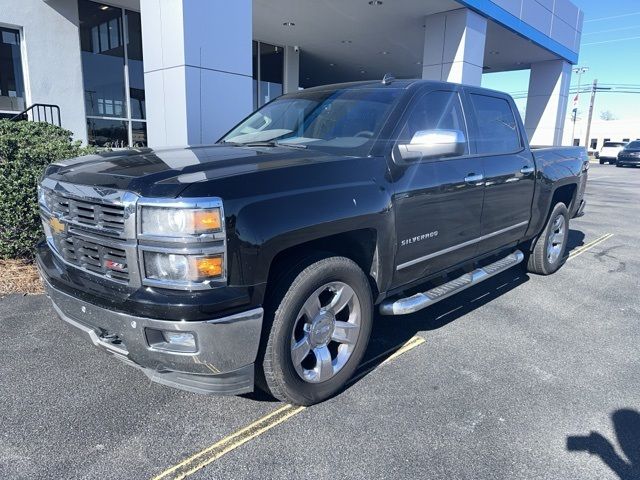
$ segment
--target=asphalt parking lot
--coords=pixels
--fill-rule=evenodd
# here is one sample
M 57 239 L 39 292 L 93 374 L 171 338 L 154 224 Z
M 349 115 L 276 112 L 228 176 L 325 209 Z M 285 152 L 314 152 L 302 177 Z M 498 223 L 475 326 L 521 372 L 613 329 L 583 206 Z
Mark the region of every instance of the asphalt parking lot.
M 549 277 L 531 276 L 516 268 L 410 317 L 378 317 L 362 375 L 342 394 L 320 405 L 304 409 L 288 407 L 258 395 L 239 397 L 204 397 L 149 383 L 141 373 L 101 353 L 63 328 L 44 296 L 10 296 L 0 299 L 0 478 L 208 478 L 286 478 L 625 479 L 640 478 L 640 214 L 640 170 L 591 164 L 586 215 L 571 222 L 570 257 L 559 273 Z

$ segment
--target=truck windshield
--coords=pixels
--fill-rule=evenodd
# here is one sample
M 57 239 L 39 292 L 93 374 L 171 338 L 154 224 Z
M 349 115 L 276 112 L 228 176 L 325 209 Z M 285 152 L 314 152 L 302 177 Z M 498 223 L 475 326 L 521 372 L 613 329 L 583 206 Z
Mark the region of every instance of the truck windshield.
M 361 89 L 343 89 L 303 92 L 283 96 L 266 105 L 237 126 L 220 141 L 240 145 L 279 145 L 300 148 L 311 148 L 347 154 L 362 154 L 378 135 L 393 107 L 400 96 L 401 90 L 389 88 L 365 88 Z

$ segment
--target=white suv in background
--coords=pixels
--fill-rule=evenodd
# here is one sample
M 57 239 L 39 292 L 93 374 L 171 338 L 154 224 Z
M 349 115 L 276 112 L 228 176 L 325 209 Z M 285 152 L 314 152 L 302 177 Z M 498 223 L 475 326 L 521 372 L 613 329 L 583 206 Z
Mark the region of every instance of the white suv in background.
M 611 164 L 616 164 L 618 155 L 618 153 L 626 146 L 627 142 L 605 142 L 599 153 L 599 163 L 603 164 L 607 162 Z

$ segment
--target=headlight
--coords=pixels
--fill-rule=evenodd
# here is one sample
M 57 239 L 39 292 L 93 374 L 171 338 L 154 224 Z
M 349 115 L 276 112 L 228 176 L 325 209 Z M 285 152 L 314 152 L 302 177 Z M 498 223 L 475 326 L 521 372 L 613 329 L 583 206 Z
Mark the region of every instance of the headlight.
M 169 253 L 164 253 L 144 251 L 144 265 L 146 278 L 156 280 L 185 284 L 196 283 L 200 283 L 211 280 L 222 278 L 224 274 L 224 264 L 222 254 L 208 255 L 189 255 Z
M 168 237 L 194 236 L 204 234 L 210 234 L 222 231 L 222 221 L 220 208 L 195 208 L 191 209 L 185 208 L 142 206 L 142 219 L 141 226 L 142 234 L 146 235 Z

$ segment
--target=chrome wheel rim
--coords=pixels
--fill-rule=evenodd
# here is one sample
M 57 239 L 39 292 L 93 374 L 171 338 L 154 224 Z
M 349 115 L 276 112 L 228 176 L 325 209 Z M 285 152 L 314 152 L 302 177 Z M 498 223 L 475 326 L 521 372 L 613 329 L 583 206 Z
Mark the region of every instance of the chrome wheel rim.
M 566 225 L 565 219 L 563 215 L 558 215 L 554 220 L 549 235 L 547 245 L 547 258 L 550 263 L 555 263 L 558 259 L 563 251 Z
M 336 281 L 328 283 L 314 291 L 306 301 L 298 313 L 291 337 L 291 357 L 295 370 L 302 379 L 310 383 L 320 383 L 328 380 L 337 374 L 344 366 L 352 355 L 358 340 L 361 323 L 361 306 L 358 298 L 353 289 L 345 283 Z

